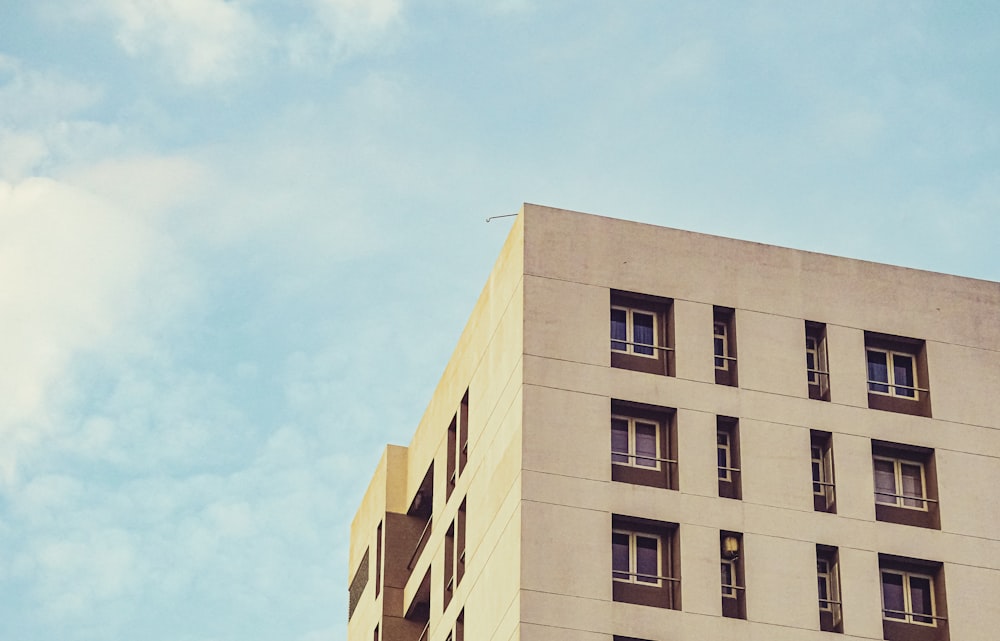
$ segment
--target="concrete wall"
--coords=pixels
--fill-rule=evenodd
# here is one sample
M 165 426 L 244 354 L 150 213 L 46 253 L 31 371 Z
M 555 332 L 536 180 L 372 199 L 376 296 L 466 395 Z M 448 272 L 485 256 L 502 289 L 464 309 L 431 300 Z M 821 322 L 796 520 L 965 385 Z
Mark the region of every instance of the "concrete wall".
M 430 603 L 428 641 L 441 641 L 454 629 L 456 618 L 463 607 L 477 613 L 465 619 L 465 639 L 507 639 L 518 630 L 519 620 L 520 477 L 521 459 L 523 294 L 523 226 L 517 220 L 408 447 L 390 449 L 377 469 L 352 525 L 350 566 L 352 575 L 366 548 L 371 548 L 370 568 L 375 573 L 375 530 L 387 511 L 405 515 L 429 467 L 434 463 L 432 532 L 400 590 L 387 589 L 375 600 L 373 578 L 347 628 L 350 641 L 368 641 L 378 621 L 386 641 L 415 640 L 425 626 L 389 616 L 407 607 L 422 590 L 421 579 L 430 572 Z M 464 498 L 466 502 L 466 570 L 446 610 L 443 606 L 445 556 L 451 554 L 445 535 Z M 467 389 L 469 393 L 469 451 L 466 467 L 447 501 L 448 428 Z M 409 558 L 413 547 L 390 552 Z M 509 559 L 504 564 L 487 563 L 492 558 Z
M 1000 586 L 999 512 L 983 508 L 991 499 L 982 491 L 1000 482 L 1000 413 L 994 390 L 1000 382 L 1000 284 L 767 246 L 534 206 L 525 206 L 524 398 L 521 621 L 524 638 L 609 640 L 613 634 L 672 641 L 709 638 L 820 639 L 815 570 L 817 543 L 839 547 L 846 638 L 882 638 L 878 553 L 943 562 L 953 640 L 990 641 L 995 638 L 987 601 Z M 610 538 L 612 513 L 679 523 L 683 610 L 676 611 L 611 601 Z M 611 482 L 609 416 L 611 398 L 677 409 L 680 491 Z M 871 439 L 933 447 L 939 482 L 941 530 L 875 521 Z M 611 289 L 674 299 L 676 377 L 667 377 L 609 367 L 608 310 Z M 868 409 L 864 339 L 865 330 L 924 339 L 932 393 L 933 418 Z M 718 543 L 720 529 L 744 533 L 748 623 L 721 617 Z M 743 500 L 719 499 L 714 445 L 716 415 L 740 418 Z M 809 451 L 810 428 L 833 433 L 838 514 L 813 511 Z M 713 384 L 712 306 L 734 307 L 739 361 L 739 388 Z M 832 401 L 809 400 L 805 373 L 804 320 L 826 323 Z

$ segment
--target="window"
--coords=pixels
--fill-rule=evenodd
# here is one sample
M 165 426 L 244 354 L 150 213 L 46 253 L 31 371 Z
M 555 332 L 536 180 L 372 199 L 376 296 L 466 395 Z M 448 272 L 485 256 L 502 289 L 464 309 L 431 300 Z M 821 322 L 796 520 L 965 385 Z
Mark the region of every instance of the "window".
M 880 554 L 879 564 L 882 600 L 882 610 L 884 638 L 899 641 L 909 641 L 913 639 L 946 640 L 948 636 L 943 570 L 940 563 Z
M 612 480 L 668 489 L 677 489 L 677 461 L 672 457 L 676 449 L 675 410 L 644 404 L 612 400 L 611 431 L 611 446 Z
M 672 299 L 612 290 L 610 309 L 611 367 L 630 369 L 664 375 L 673 375 L 674 362 L 673 355 Z
M 443 608 L 446 609 L 464 575 L 465 563 L 465 517 L 466 501 L 463 500 L 454 520 L 446 533 L 445 544 L 445 586 L 443 602 Z
M 454 416 L 448 428 L 447 459 L 447 474 L 448 482 L 446 488 L 446 500 L 450 497 L 467 462 L 468 452 L 469 391 L 467 389 L 462 399 L 459 409 Z
M 715 321 L 713 329 L 715 364 L 715 368 L 724 370 L 728 369 L 728 357 L 729 353 L 728 344 L 728 329 L 727 324 L 723 322 Z
M 464 472 L 468 457 L 469 447 L 469 390 L 467 389 L 461 401 L 458 416 L 459 421 L 458 434 L 458 474 L 460 475 Z
M 382 547 L 383 537 L 382 533 L 383 529 L 382 522 L 378 523 L 376 535 L 376 555 L 375 578 L 375 598 L 379 596 L 381 589 L 382 565 Z
M 680 609 L 680 591 L 679 572 L 679 541 L 675 534 L 678 525 L 633 517 L 614 515 L 612 521 L 612 583 L 614 600 L 671 609 Z
M 826 324 L 820 323 L 805 321 L 806 349 L 806 367 L 809 397 L 813 399 L 830 401 L 829 375 L 827 361 Z
M 656 357 L 656 337 L 658 328 L 655 314 L 644 310 L 623 307 L 611 306 L 611 349 L 642 356 Z
M 873 462 L 876 493 L 876 502 L 908 508 L 927 510 L 924 469 L 922 463 L 879 457 L 874 457 Z
M 442 610 L 446 610 L 454 594 L 455 586 L 455 566 L 454 562 L 455 552 L 455 536 L 456 524 L 454 521 L 448 529 L 445 536 L 444 549 L 444 581 L 442 605 Z
M 917 399 L 917 392 L 914 363 L 914 356 L 910 354 L 869 348 L 867 352 L 868 382 L 870 392 Z
M 719 497 L 741 499 L 741 472 L 740 467 L 738 422 L 735 418 L 719 416 L 717 420 L 717 456 Z
M 714 310 L 714 320 L 713 324 L 714 344 L 715 381 L 718 384 L 733 386 L 737 386 L 737 369 L 735 331 L 735 310 L 716 306 Z
M 934 625 L 933 578 L 925 575 L 891 570 L 881 570 L 883 605 L 883 616 L 887 619 L 895 619 L 911 623 Z
M 349 587 L 349 602 L 348 621 L 352 617 L 356 607 L 367 585 L 369 577 L 369 551 L 366 549 Z
M 817 545 L 817 578 L 820 625 L 821 630 L 827 631 L 842 632 L 842 607 L 840 595 L 839 561 L 837 548 Z
M 811 464 L 812 478 L 813 482 L 812 487 L 814 506 L 814 510 L 823 512 L 836 513 L 836 501 L 833 465 L 832 437 L 830 433 L 812 430 L 810 434 Z
M 926 416 L 930 416 L 929 389 L 927 385 L 927 368 L 923 341 L 895 336 L 865 332 L 869 408 Z
M 720 534 L 720 552 L 722 611 L 724 617 L 746 619 L 746 609 L 744 575 L 742 534 L 723 530 Z
M 466 502 L 464 499 L 459 508 L 456 520 L 456 540 L 455 563 L 455 582 L 456 586 L 460 584 L 465 573 L 466 561 Z
M 661 433 L 660 424 L 627 417 L 612 416 L 612 463 L 642 468 L 661 469 L 661 461 L 659 457 Z
M 615 530 L 612 536 L 613 580 L 659 586 L 663 584 L 659 573 L 661 562 L 660 538 L 656 536 L 648 536 L 640 533 Z
M 931 528 L 940 529 L 937 500 L 936 479 L 933 450 L 901 444 L 873 441 L 872 450 L 875 506 L 877 520 Z

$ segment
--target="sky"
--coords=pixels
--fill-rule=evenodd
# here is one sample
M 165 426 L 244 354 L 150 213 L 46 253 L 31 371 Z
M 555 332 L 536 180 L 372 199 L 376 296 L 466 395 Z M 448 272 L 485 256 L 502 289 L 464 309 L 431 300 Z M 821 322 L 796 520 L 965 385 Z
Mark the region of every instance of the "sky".
M 386 443 L 408 443 L 512 223 L 508 215 L 530 202 L 778 245 L 1000 281 L 1000 4 L 988 1 L 697 2 L 522 0 L 0 0 L 0 641 L 343 641 L 346 636 L 348 535 L 351 518 Z

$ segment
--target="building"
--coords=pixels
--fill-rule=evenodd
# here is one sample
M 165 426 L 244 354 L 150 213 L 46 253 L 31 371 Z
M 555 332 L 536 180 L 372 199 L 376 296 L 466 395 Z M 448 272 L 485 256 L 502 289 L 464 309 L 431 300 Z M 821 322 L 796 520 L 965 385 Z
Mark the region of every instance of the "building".
M 351 530 L 349 641 L 418 641 L 610 641 L 795 640 L 996 641 L 1000 611 L 1000 508 L 988 489 L 1000 488 L 1000 284 L 788 249 L 525 204 L 408 448 L 389 445 L 357 512 Z

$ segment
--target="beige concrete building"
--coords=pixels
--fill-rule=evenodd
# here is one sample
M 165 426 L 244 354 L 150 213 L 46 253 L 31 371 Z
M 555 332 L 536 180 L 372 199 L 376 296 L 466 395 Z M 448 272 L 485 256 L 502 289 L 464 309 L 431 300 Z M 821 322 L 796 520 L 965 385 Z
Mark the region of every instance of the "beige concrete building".
M 994 641 L 1000 636 L 1000 508 L 991 491 L 1000 487 L 1000 284 L 715 237 L 525 204 L 409 446 L 388 446 L 357 513 L 351 530 L 349 641 L 424 641 L 686 641 L 721 640 L 813 641 L 843 639 Z

